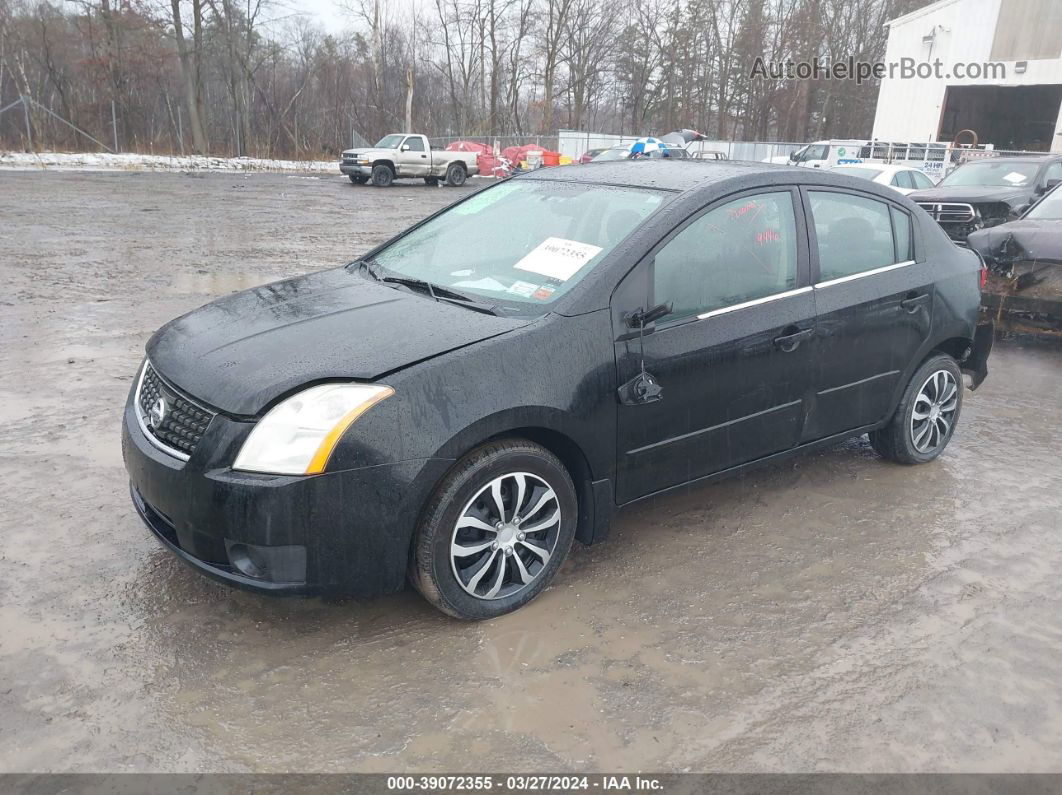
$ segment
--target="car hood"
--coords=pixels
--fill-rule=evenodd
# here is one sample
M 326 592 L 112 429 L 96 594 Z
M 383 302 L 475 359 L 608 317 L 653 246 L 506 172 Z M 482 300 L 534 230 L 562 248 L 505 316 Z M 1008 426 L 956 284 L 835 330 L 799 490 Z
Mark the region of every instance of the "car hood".
M 372 148 L 362 148 L 360 149 L 352 149 L 344 150 L 342 154 L 345 156 L 359 156 L 371 158 L 384 157 L 393 157 L 396 150 Z
M 908 194 L 908 198 L 916 202 L 957 202 L 973 204 L 988 202 L 1005 202 L 1009 204 L 1020 203 L 1028 199 L 1032 189 L 1015 189 L 1003 187 L 946 186 L 938 187 L 920 190 Z
M 1062 263 L 1062 220 L 1049 219 L 1045 220 L 1020 220 L 971 233 L 967 240 L 967 245 L 981 254 L 989 265 L 1005 271 L 1015 262 L 1026 261 Z
M 163 377 L 195 398 L 228 414 L 249 416 L 259 414 L 273 399 L 312 382 L 330 379 L 373 380 L 410 365 L 529 324 L 534 319 L 498 317 L 380 284 L 343 267 L 265 285 L 221 298 L 167 324 L 152 337 L 147 346 L 148 358 Z

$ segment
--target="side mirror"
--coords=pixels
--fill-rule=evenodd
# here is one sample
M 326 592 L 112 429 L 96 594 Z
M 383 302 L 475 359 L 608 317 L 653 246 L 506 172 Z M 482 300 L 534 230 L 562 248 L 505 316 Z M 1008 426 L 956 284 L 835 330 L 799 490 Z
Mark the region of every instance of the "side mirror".
M 625 319 L 626 324 L 631 328 L 642 328 L 672 313 L 673 309 L 673 302 L 659 304 L 646 310 L 639 309 L 628 314 Z
M 410 150 L 410 146 L 408 144 L 404 144 L 400 147 L 400 151 L 405 152 Z
M 789 160 L 792 162 L 797 162 L 798 160 L 798 153 L 799 152 L 795 151 L 789 154 Z

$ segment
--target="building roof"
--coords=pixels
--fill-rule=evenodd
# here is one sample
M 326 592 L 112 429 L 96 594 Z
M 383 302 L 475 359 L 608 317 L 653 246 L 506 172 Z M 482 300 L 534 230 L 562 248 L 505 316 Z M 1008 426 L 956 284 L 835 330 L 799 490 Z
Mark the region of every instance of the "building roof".
M 886 26 L 893 26 L 907 23 L 927 14 L 962 0 L 937 0 L 937 2 L 932 3 L 886 22 Z

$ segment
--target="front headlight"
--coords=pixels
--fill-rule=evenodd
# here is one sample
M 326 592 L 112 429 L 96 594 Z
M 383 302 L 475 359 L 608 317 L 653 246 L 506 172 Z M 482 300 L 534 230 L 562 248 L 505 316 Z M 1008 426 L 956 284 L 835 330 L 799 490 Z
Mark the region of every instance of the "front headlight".
M 317 474 L 324 471 L 332 451 L 345 430 L 374 405 L 395 393 L 389 386 L 348 383 L 330 383 L 309 388 L 286 399 L 271 409 L 254 428 L 244 443 L 233 466 L 236 470 L 274 474 Z

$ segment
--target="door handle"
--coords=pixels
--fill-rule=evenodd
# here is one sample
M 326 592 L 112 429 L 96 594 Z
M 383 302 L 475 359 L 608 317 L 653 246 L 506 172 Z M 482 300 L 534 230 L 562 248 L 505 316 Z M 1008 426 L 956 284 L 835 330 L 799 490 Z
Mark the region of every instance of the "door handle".
M 809 329 L 796 330 L 778 337 L 774 338 L 774 345 L 784 352 L 791 352 L 795 350 L 801 342 L 812 337 L 815 332 L 814 328 L 807 328 Z
M 918 295 L 910 294 L 900 302 L 900 308 L 910 313 L 917 311 L 919 307 L 928 302 L 930 295 L 927 293 Z

